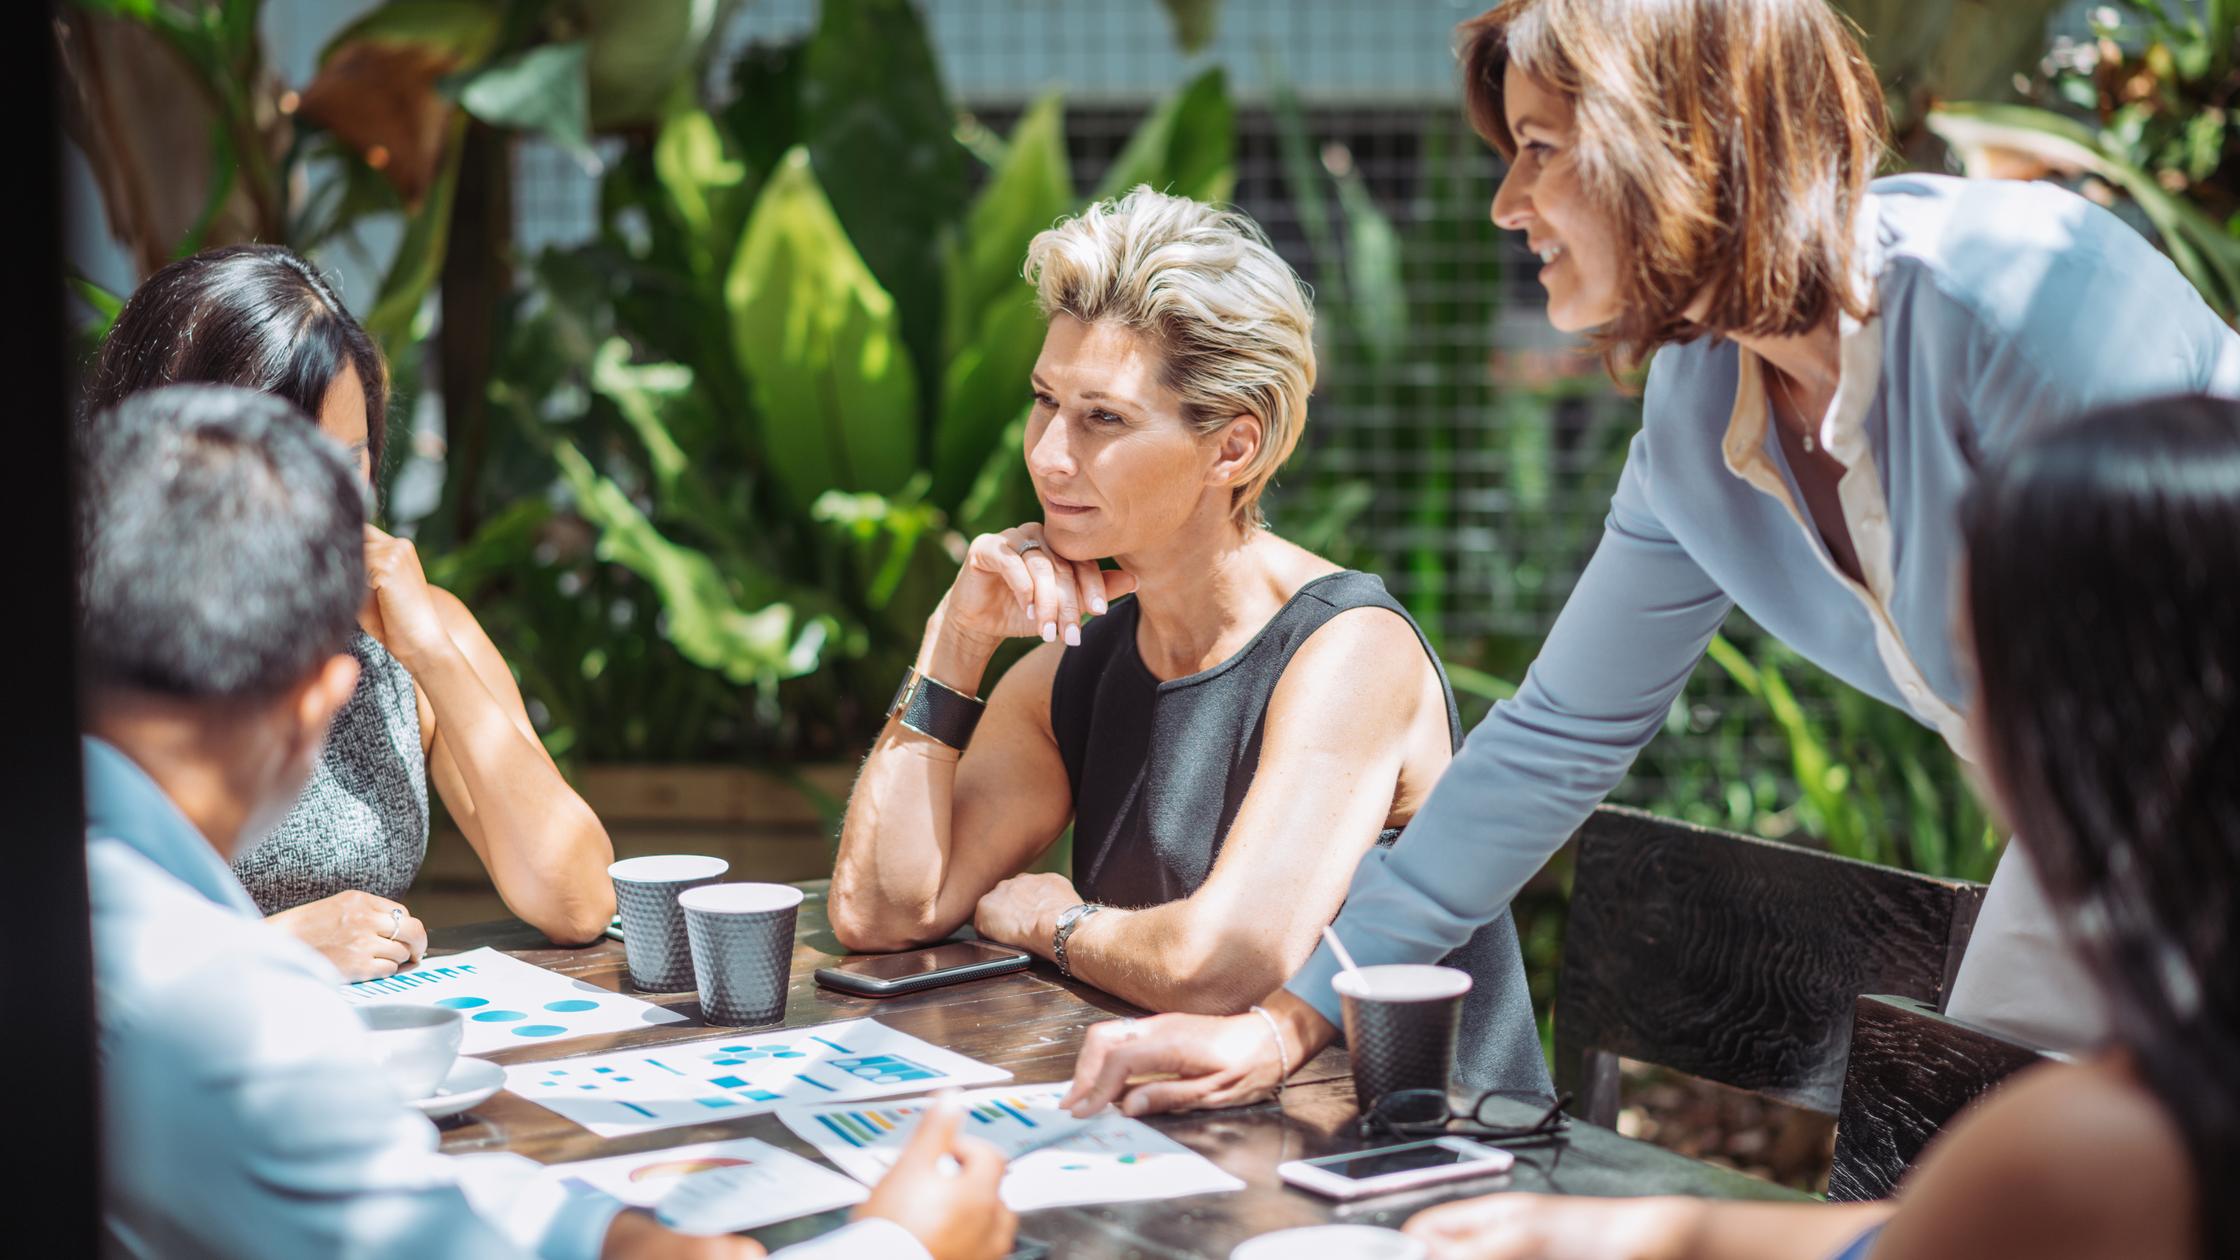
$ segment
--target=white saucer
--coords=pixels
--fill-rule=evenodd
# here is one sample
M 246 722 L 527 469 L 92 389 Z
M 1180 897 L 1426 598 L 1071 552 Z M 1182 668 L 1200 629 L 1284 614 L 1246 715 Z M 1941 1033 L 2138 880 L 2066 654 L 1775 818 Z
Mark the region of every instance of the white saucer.
M 501 1090 L 506 1081 L 503 1068 L 482 1059 L 462 1055 L 456 1061 L 433 1095 L 410 1102 L 411 1106 L 431 1118 L 443 1118 L 459 1114 L 485 1101 Z

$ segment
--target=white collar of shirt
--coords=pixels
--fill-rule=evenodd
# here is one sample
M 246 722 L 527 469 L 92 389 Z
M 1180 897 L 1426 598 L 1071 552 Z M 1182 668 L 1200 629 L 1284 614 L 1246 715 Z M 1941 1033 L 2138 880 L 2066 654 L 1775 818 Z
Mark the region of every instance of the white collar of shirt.
M 236 876 L 203 835 L 150 776 L 124 752 L 105 741 L 89 735 L 82 738 L 88 837 L 113 839 L 128 846 L 214 904 L 249 918 L 262 917 Z
M 1838 484 L 1838 499 L 1860 566 L 1862 583 L 1837 568 L 1817 527 L 1790 493 L 1787 480 L 1776 464 L 1764 362 L 1751 350 L 1738 345 L 1737 393 L 1722 445 L 1729 472 L 1783 504 L 1830 573 L 1860 600 L 1874 626 L 1878 656 L 1915 715 L 1939 731 L 1958 755 L 1972 761 L 1972 745 L 1963 714 L 1934 690 L 1905 644 L 1888 606 L 1895 590 L 1894 552 L 1888 501 L 1863 423 L 1880 387 L 1883 353 L 1876 289 L 1884 261 L 1877 198 L 1864 196 L 1855 226 L 1853 289 L 1869 313 L 1862 319 L 1843 312 L 1839 318 L 1839 377 L 1836 393 L 1819 425 L 1819 444 L 1846 468 Z

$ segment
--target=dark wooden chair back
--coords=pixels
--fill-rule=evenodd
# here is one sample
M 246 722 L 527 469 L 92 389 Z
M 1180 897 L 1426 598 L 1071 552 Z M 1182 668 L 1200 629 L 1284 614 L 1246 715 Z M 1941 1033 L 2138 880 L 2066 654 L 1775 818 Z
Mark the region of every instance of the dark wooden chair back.
M 1855 999 L 1862 993 L 1899 994 L 1941 1006 L 1981 905 L 1983 885 L 1930 877 L 1607 806 L 1591 816 L 1578 835 L 1574 884 L 1555 1006 L 1555 1066 L 1558 1083 L 1575 1094 L 1575 1114 L 1596 1124 L 1614 1125 L 1618 1106 L 1617 1057 L 1630 1056 L 1832 1116 L 1837 1113 Z
M 1925 1147 L 1951 1119 L 2014 1072 L 2046 1060 L 2044 1051 L 1950 1018 L 1912 998 L 1865 994 L 1857 999 L 1838 1122 L 1829 1198 L 1835 1201 L 1866 1201 L 1888 1197 Z

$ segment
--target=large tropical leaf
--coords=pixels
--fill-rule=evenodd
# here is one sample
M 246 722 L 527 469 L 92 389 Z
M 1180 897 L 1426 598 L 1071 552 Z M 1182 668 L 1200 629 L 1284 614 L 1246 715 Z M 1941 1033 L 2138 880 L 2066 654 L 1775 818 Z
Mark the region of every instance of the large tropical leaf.
M 1023 408 L 1028 378 L 1042 341 L 1043 321 L 1021 271 L 1028 243 L 1073 205 L 1074 196 L 1064 141 L 1064 120 L 1059 99 L 1052 95 L 1036 102 L 1015 128 L 999 164 L 967 215 L 964 239 L 951 255 L 947 286 L 949 352 L 935 437 L 931 502 L 952 508 L 964 497 L 1004 428 Z
M 747 175 L 745 165 L 731 156 L 722 130 L 710 115 L 693 107 L 672 112 L 664 121 L 653 150 L 654 169 L 672 211 L 683 230 L 695 275 L 710 283 L 729 265 L 730 251 L 737 244 L 743 205 L 741 196 Z
M 966 202 L 965 152 L 955 138 L 955 111 L 944 91 L 935 57 L 911 0 L 852 0 L 822 5 L 819 24 L 804 52 L 800 99 L 802 136 L 847 235 L 896 305 L 899 327 L 921 380 L 938 380 L 941 358 L 942 258 Z
M 561 147 L 579 155 L 589 155 L 589 111 L 586 69 L 588 51 L 581 41 L 539 46 L 504 58 L 472 74 L 458 87 L 458 100 L 469 113 L 493 126 L 541 132 Z
M 2028 106 L 1954 103 L 1932 110 L 1926 124 L 1958 154 L 1970 175 L 2091 174 L 2117 186 L 2135 202 L 2151 223 L 2174 262 L 2228 322 L 2240 311 L 2240 241 L 2194 205 L 2162 188 L 2152 174 L 2129 161 L 2089 127 L 2067 116 Z
M 918 465 L 917 378 L 901 339 L 895 303 L 866 266 L 826 200 L 805 149 L 797 148 L 784 159 L 757 200 L 724 290 L 736 356 L 745 370 L 764 426 L 762 445 L 776 479 L 797 510 L 805 511 L 828 489 L 890 494 L 900 491 Z
M 676 545 L 663 536 L 613 481 L 600 477 L 573 444 L 562 442 L 555 451 L 563 475 L 575 497 L 577 510 L 600 530 L 597 556 L 632 570 L 654 587 L 664 607 L 663 632 L 688 659 L 739 684 L 767 684 L 813 672 L 834 627 L 826 618 L 799 619 L 791 604 L 777 601 L 757 610 L 742 609 L 717 566 L 704 553 Z
M 411 361 L 408 351 L 428 333 L 420 318 L 425 299 L 441 274 L 457 185 L 465 117 L 454 116 L 443 150 L 447 154 L 424 200 L 407 221 L 405 231 L 364 325 L 377 338 L 392 369 L 402 369 Z
M 1211 202 L 1227 202 L 1234 188 L 1235 119 L 1223 69 L 1215 67 L 1204 72 L 1149 114 L 1107 171 L 1095 194 L 1098 199 L 1113 197 L 1142 184 L 1180 196 Z
M 455 105 L 438 88 L 442 79 L 480 64 L 495 48 L 502 24 L 497 7 L 482 0 L 388 0 L 340 32 L 322 51 L 317 76 L 304 88 L 298 116 L 330 132 L 388 179 L 408 206 L 417 207 L 441 173 Z
M 659 119 L 674 85 L 691 75 L 730 4 L 725 0 L 580 0 L 588 51 L 587 82 L 590 125 L 600 130 Z

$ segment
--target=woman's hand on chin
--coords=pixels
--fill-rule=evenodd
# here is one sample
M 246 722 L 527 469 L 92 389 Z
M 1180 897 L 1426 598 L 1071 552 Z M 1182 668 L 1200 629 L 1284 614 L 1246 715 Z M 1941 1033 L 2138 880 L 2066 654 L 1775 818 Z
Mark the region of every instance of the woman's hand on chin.
M 1045 958 L 1050 956 L 1056 920 L 1061 912 L 1083 902 L 1069 878 L 1055 873 L 1028 873 L 1007 878 L 981 897 L 974 912 L 974 928 L 983 938 L 1027 950 Z
M 1028 522 L 999 533 L 979 535 L 972 541 L 964 564 L 943 603 L 944 630 L 992 642 L 1021 637 L 1040 637 L 1046 642 L 1078 643 L 1081 620 L 1107 611 L 1111 600 L 1136 589 L 1136 577 L 1123 571 L 1102 571 L 1095 560 L 1070 560 L 1056 555 L 1047 545 L 1041 522 Z

